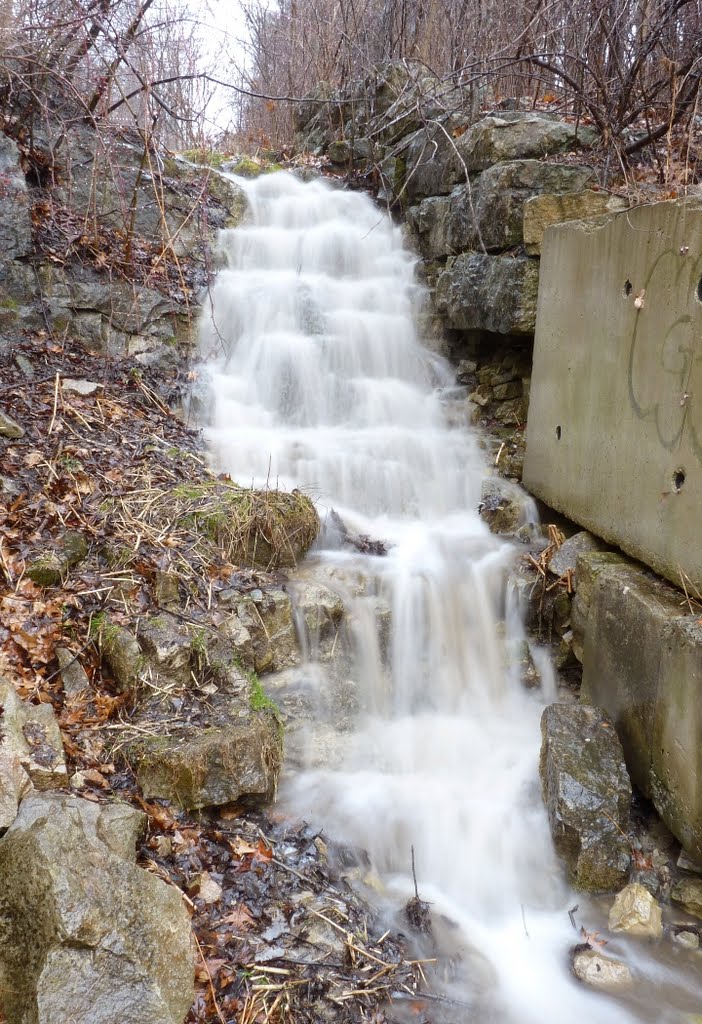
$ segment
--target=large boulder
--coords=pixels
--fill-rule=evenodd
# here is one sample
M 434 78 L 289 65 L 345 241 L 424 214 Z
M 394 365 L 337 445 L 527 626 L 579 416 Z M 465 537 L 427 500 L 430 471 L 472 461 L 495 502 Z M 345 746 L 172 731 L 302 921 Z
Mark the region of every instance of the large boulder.
M 518 117 L 495 116 L 485 117 L 456 140 L 458 154 L 468 173 L 480 171 L 500 162 L 528 158 L 538 158 L 593 145 L 597 137 L 596 132 L 592 129 L 533 114 L 527 114 Z
M 610 720 L 601 709 L 580 705 L 555 703 L 546 708 L 541 719 L 542 742 L 539 772 L 552 835 L 557 851 L 566 861 L 570 882 L 578 889 L 595 892 L 620 890 L 627 881 L 631 855 L 627 834 L 632 791 L 620 744 Z
M 179 891 L 135 864 L 135 842 L 145 818 L 140 812 L 119 804 L 102 806 L 71 795 L 47 793 L 25 797 L 16 820 L 0 843 L 0 873 L 4 881 L 0 893 L 0 1002 L 9 1024 L 157 1024 L 181 1024 L 193 1001 L 194 961 L 190 921 Z
M 466 253 L 449 262 L 438 278 L 434 298 L 437 311 L 443 318 L 446 327 L 459 330 L 480 330 L 494 333 L 523 335 L 534 334 L 539 273 L 537 262 L 527 257 L 494 256 L 480 253 Z
M 486 170 L 473 181 L 459 186 L 447 197 L 426 198 L 417 210 L 409 210 L 408 221 L 417 234 L 423 255 L 433 258 L 483 247 L 488 250 L 500 250 L 514 247 L 522 241 L 524 205 L 527 200 L 542 193 L 565 193 L 579 190 L 593 175 L 590 167 L 550 164 L 534 160 L 522 160 L 496 165 Z

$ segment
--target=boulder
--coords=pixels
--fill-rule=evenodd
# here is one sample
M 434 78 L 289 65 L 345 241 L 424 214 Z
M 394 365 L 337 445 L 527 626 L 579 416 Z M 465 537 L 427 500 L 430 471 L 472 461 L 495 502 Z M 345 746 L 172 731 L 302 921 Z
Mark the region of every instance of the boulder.
M 622 931 L 632 935 L 658 939 L 663 935 L 662 914 L 661 907 L 648 890 L 641 884 L 633 883 L 628 885 L 617 895 L 609 913 L 608 922 L 609 930 L 615 932 Z
M 0 132 L 0 178 L 2 185 L 0 192 L 0 267 L 7 262 L 29 255 L 32 251 L 32 230 L 29 197 L 25 178 L 20 165 L 20 157 L 17 144 Z
M 535 327 L 539 272 L 537 263 L 531 258 L 498 256 L 475 253 L 465 253 L 448 262 L 446 268 L 438 278 L 434 298 L 437 311 L 443 318 L 446 327 L 458 330 L 479 330 L 501 334 L 532 335 Z
M 682 906 L 686 912 L 698 918 L 702 918 L 702 878 L 686 878 L 679 881 L 673 888 L 671 892 L 671 897 L 672 901 Z
M 540 255 L 542 238 L 545 230 L 551 225 L 571 220 L 582 220 L 627 209 L 628 203 L 624 198 L 587 189 L 579 192 L 569 192 L 565 194 L 542 194 L 526 200 L 523 212 L 523 238 L 527 255 Z
M 500 162 L 529 158 L 536 159 L 593 145 L 597 137 L 595 130 L 532 114 L 525 114 L 509 118 L 496 115 L 485 117 L 456 140 L 457 149 L 468 173 L 480 171 Z
M 9 1024 L 164 1024 L 182 1024 L 194 996 L 194 955 L 189 917 L 179 891 L 135 864 L 135 841 L 145 819 L 141 812 L 119 805 L 102 806 L 75 796 L 45 793 L 24 798 L 17 818 L 0 843 L 0 872 L 4 880 L 0 896 L 0 919 L 2 923 L 0 1002 Z
M 243 799 L 250 802 L 265 803 L 274 798 L 282 759 L 282 731 L 274 712 L 269 710 L 242 712 L 235 705 L 228 715 L 225 706 L 219 705 L 214 719 L 218 724 L 197 721 L 195 725 L 179 734 L 145 737 L 128 745 L 124 755 L 134 768 L 138 782 L 146 798 L 166 799 L 183 808 L 190 809 L 221 805 Z
M 595 989 L 607 992 L 615 992 L 630 987 L 633 983 L 633 976 L 628 966 L 621 961 L 606 956 L 594 949 L 577 947 L 574 952 L 572 962 L 572 970 L 576 977 L 585 984 Z
M 542 740 L 539 771 L 552 835 L 557 852 L 566 860 L 570 882 L 577 889 L 594 892 L 605 892 L 621 889 L 627 882 L 631 856 L 627 835 L 632 791 L 620 744 L 610 720 L 602 710 L 589 706 L 555 703 L 544 709 L 541 721 Z

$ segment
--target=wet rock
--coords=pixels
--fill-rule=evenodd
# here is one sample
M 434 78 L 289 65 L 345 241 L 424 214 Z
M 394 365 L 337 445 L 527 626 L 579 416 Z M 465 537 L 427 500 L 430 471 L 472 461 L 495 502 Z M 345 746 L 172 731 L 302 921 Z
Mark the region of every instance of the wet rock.
M 673 888 L 671 892 L 671 897 L 672 901 L 682 906 L 685 911 L 698 918 L 702 918 L 702 878 L 686 878 L 678 882 Z
M 524 522 L 526 517 L 528 502 L 525 494 L 518 486 L 500 477 L 492 477 L 483 481 L 481 489 L 481 502 L 478 510 L 481 518 L 488 526 L 491 532 L 499 534 L 515 534 Z
M 146 737 L 129 745 L 126 750 L 126 758 L 132 765 L 145 797 L 167 799 L 185 810 L 226 804 L 244 798 L 251 802 L 262 803 L 270 801 L 275 794 L 282 757 L 282 733 L 273 711 L 250 712 L 244 717 L 232 717 L 225 725 L 196 725 L 182 735 Z M 224 713 L 220 708 L 220 721 Z
M 21 700 L 11 682 L 0 677 L 0 770 L 4 783 L 1 802 L 4 807 L 0 828 L 7 827 L 14 818 L 20 798 L 32 785 L 41 790 L 60 788 L 66 784 L 67 772 L 63 747 L 59 726 L 52 708 L 47 704 L 32 705 Z
M 626 884 L 631 857 L 627 835 L 632 791 L 619 741 L 608 717 L 599 708 L 572 704 L 553 704 L 546 708 L 541 719 L 542 742 L 539 771 L 553 840 L 558 853 L 565 859 L 571 884 L 578 889 L 595 892 L 617 891 Z
M 519 335 L 534 334 L 538 285 L 538 264 L 527 257 L 492 256 L 480 253 L 466 253 L 449 262 L 438 278 L 434 298 L 437 311 L 444 319 L 446 327 L 458 330 L 483 330 L 493 333 Z
M 24 435 L 25 431 L 18 423 L 5 413 L 0 410 L 0 436 L 10 439 L 20 438 Z
M 657 939 L 661 937 L 663 932 L 661 907 L 642 884 L 632 883 L 624 888 L 617 896 L 609 913 L 608 922 L 609 931 L 622 931 L 631 935 L 642 936 Z
M 582 191 L 565 194 L 545 194 L 528 199 L 525 203 L 523 217 L 523 236 L 527 255 L 540 255 L 543 233 L 550 225 L 570 220 L 580 220 L 624 210 L 628 207 L 627 201 L 620 197 L 586 189 Z
M 56 647 L 55 652 L 59 667 L 64 693 L 68 695 L 75 695 L 90 689 L 90 681 L 77 656 L 69 649 L 62 647 Z
M 696 950 L 700 948 L 700 937 L 696 932 L 685 930 L 674 932 L 673 937 L 673 942 L 687 949 Z
M 4 980 L 0 1001 L 11 1024 L 181 1024 L 193 1000 L 194 959 L 189 918 L 178 890 L 135 865 L 134 838 L 145 816 L 130 808 L 105 807 L 67 794 L 34 794 L 23 800 L 18 817 L 0 843 L 0 872 L 4 878 L 0 898 L 3 939 L 0 950 Z
M 621 961 L 610 958 L 593 949 L 576 947 L 572 961 L 572 970 L 576 977 L 585 984 L 593 988 L 608 992 L 615 992 L 630 987 L 633 983 L 633 977 L 627 965 Z
M 555 550 L 549 559 L 548 566 L 549 571 L 558 577 L 562 577 L 569 571 L 575 574 L 577 559 L 581 553 L 597 551 L 601 551 L 605 546 L 603 542 L 586 531 L 580 531 L 563 542 L 560 547 Z

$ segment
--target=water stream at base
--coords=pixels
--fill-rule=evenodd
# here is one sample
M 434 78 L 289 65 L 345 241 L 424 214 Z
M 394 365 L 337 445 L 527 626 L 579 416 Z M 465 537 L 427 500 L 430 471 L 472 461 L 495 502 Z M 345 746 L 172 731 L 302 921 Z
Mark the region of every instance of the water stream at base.
M 448 991 L 457 1001 L 447 1021 L 543 1024 L 587 1019 L 602 1024 L 685 1020 L 685 1012 L 702 1009 L 699 981 L 692 982 L 691 958 L 612 936 L 606 953 L 625 958 L 638 978 L 629 996 L 616 999 L 589 992 L 569 975 L 567 951 L 577 940 L 566 911 L 577 902 L 579 923 L 600 928 L 607 915 L 568 890 L 552 850 L 537 774 L 541 710 L 554 692 L 528 693 L 506 667 L 500 622 L 505 618 L 504 582 L 515 549 L 489 534 L 476 513 L 486 467 L 474 434 L 460 421 L 450 368 L 419 343 L 413 319 L 419 296 L 400 232 L 365 196 L 276 174 L 246 185 L 252 209 L 250 224 L 223 235 L 229 268 L 220 271 L 212 293 L 212 314 L 203 325 L 203 350 L 216 354 L 211 365 L 212 406 L 209 439 L 218 465 L 240 483 L 300 488 L 315 499 L 322 517 L 333 508 L 352 532 L 389 542 L 387 557 L 355 554 L 331 545 L 318 551 L 305 571 L 342 595 L 349 615 L 341 670 L 327 650 L 296 674 L 317 721 L 296 739 L 296 766 L 280 793 L 284 805 L 334 836 L 368 851 L 397 907 L 413 894 L 409 849 L 414 846 L 420 895 L 430 903 L 445 945 L 461 956 Z

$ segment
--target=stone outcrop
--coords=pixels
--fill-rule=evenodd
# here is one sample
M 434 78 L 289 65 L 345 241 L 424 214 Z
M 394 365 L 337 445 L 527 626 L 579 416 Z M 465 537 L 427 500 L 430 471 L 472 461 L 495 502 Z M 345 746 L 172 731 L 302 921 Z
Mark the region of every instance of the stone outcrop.
M 485 331 L 498 334 L 529 335 L 533 333 L 536 317 L 536 306 L 539 278 L 537 265 L 527 257 L 492 256 L 479 253 L 465 253 L 451 260 L 437 281 L 434 300 L 436 308 L 448 328 L 466 331 Z
M 9 261 L 28 256 L 32 250 L 32 234 L 30 201 L 26 181 L 20 166 L 19 152 L 15 143 L 0 132 L 0 268 L 4 267 Z
M 189 917 L 179 891 L 135 864 L 135 844 L 145 818 L 140 812 L 119 804 L 102 806 L 78 797 L 46 793 L 25 797 L 17 818 L 0 843 L 0 872 L 4 881 L 0 895 L 0 972 L 0 1003 L 10 1024 L 181 1024 L 191 1005 L 194 992 L 194 955 Z
M 621 197 L 589 189 L 579 192 L 571 192 L 564 194 L 549 194 L 534 196 L 525 201 L 523 213 L 523 236 L 525 248 L 528 255 L 540 255 L 543 236 L 546 229 L 552 225 L 575 220 L 583 220 L 625 210 L 628 206 L 626 200 Z
M 240 708 L 235 705 L 230 714 L 220 702 L 216 712 L 208 723 L 200 722 L 197 729 L 184 730 L 181 735 L 161 736 L 135 741 L 126 751 L 126 757 L 134 767 L 139 784 L 146 797 L 166 799 L 178 807 L 192 809 L 222 805 L 246 798 L 249 802 L 266 803 L 274 797 L 282 759 L 282 736 L 280 726 L 272 711 L 249 712 L 243 719 Z
M 552 835 L 557 850 L 566 862 L 571 883 L 577 888 L 593 892 L 615 891 L 627 882 L 631 856 L 627 835 L 631 794 L 631 786 L 624 762 L 621 746 L 611 723 L 604 712 L 596 708 L 571 704 L 553 704 L 545 709 L 541 719 L 542 741 L 539 772 Z
M 457 186 L 449 195 L 427 198 L 417 207 L 410 208 L 406 220 L 417 236 L 420 250 L 427 258 L 443 257 L 482 247 L 488 251 L 508 250 L 522 242 L 525 204 L 529 199 L 543 193 L 556 194 L 578 191 L 593 175 L 591 168 L 566 165 L 546 164 L 536 160 L 520 160 L 491 166 L 469 183 Z

